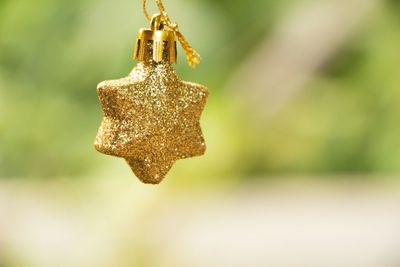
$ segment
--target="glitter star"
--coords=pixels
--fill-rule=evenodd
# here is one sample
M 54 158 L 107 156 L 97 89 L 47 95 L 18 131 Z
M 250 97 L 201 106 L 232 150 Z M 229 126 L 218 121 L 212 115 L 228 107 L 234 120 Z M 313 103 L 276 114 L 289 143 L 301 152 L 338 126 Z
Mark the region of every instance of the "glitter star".
M 125 158 L 136 176 L 145 183 L 157 184 L 163 179 L 176 160 L 204 154 L 206 148 L 199 122 L 208 94 L 207 88 L 201 85 L 180 80 L 176 74 L 170 63 L 164 62 L 159 63 L 149 62 L 140 62 L 127 77 L 117 80 L 105 81 L 99 84 L 97 88 L 100 102 L 103 108 L 104 116 L 95 141 L 95 148 L 99 151 L 106 154 Z

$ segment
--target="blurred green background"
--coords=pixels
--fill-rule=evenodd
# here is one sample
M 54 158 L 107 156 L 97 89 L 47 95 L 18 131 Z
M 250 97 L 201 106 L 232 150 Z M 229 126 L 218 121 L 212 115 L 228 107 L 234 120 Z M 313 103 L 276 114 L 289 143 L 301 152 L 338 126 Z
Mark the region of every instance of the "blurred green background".
M 201 180 L 239 177 L 256 177 L 271 173 L 397 173 L 400 169 L 399 85 L 400 53 L 400 6 L 397 1 L 356 1 L 345 3 L 341 1 L 251 1 L 188 1 L 171 0 L 164 2 L 172 19 L 178 21 L 184 34 L 204 59 L 196 70 L 189 69 L 180 49 L 180 60 L 176 68 L 182 79 L 198 82 L 208 86 L 211 94 L 207 108 L 201 120 L 208 147 L 207 156 L 178 163 L 171 176 L 196 176 Z M 2 0 L 0 7 L 0 177 L 47 177 L 88 175 L 112 169 L 121 173 L 128 173 L 127 166 L 116 164 L 117 159 L 104 156 L 95 152 L 92 144 L 102 116 L 95 89 L 102 80 L 124 77 L 136 63 L 130 60 L 138 28 L 148 25 L 142 14 L 140 1 L 104 1 Z M 157 10 L 153 2 L 149 2 L 150 13 Z
M 125 161 L 95 152 L 93 144 L 102 116 L 95 87 L 100 81 L 125 77 L 136 63 L 131 59 L 138 28 L 148 27 L 139 0 L 69 0 L 0 0 L 0 267 L 122 267 L 126 266 L 151 267 L 242 267 L 285 266 L 400 267 L 399 249 L 400 239 L 400 186 L 398 176 L 400 169 L 400 3 L 396 0 L 252 0 L 164 0 L 168 13 L 202 57 L 202 62 L 194 71 L 188 67 L 181 48 L 176 68 L 181 79 L 207 85 L 211 93 L 201 122 L 208 149 L 204 156 L 178 161 L 160 186 L 143 185 L 134 176 Z M 155 1 L 149 0 L 149 13 L 156 12 Z

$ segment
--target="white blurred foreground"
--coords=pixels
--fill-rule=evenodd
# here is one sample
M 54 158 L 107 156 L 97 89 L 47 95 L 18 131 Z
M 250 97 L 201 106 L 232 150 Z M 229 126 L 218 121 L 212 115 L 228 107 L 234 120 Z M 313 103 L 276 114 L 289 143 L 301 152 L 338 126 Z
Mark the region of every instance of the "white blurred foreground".
M 140 184 L 131 178 L 115 178 L 111 179 L 61 180 L 42 182 L 0 181 L 0 266 L 67 267 L 137 266 L 200 267 L 317 266 L 330 267 L 396 267 L 400 266 L 400 186 L 394 179 L 389 182 L 345 182 L 342 178 L 339 182 L 323 181 L 315 179 L 279 179 L 240 187 L 176 191 L 167 182 L 158 186 L 149 186 Z

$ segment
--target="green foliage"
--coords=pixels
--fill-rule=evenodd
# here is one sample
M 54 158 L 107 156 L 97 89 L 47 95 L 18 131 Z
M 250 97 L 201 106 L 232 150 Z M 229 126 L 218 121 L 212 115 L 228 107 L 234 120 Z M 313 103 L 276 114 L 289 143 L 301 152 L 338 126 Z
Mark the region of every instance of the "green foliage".
M 270 33 L 276 22 L 295 1 L 254 1 L 250 4 L 245 1 L 198 1 L 188 4 L 183 1 L 171 0 L 166 4 L 188 38 L 203 56 L 204 61 L 195 72 L 188 69 L 181 52 L 177 69 L 183 78 L 207 84 L 211 90 L 210 104 L 203 120 L 209 150 L 203 162 L 192 161 L 187 169 L 179 165 L 174 172 L 180 176 L 191 173 L 200 177 L 221 177 L 278 172 L 360 172 L 399 171 L 400 161 L 399 93 L 400 45 L 400 21 L 398 17 L 398 1 L 388 1 L 376 11 L 358 36 L 349 42 L 341 52 L 323 67 L 301 95 L 274 117 L 260 123 L 259 119 L 253 116 L 252 107 L 236 108 L 237 100 L 225 91 L 220 93 L 227 80 L 263 38 Z M 102 155 L 95 153 L 92 143 L 102 116 L 95 89 L 99 81 L 124 76 L 134 64 L 130 59 L 137 28 L 147 25 L 141 14 L 139 1 L 100 1 L 2 0 L 0 7 L 0 177 L 83 175 L 89 173 L 105 162 Z M 194 174 L 192 168 L 200 170 Z

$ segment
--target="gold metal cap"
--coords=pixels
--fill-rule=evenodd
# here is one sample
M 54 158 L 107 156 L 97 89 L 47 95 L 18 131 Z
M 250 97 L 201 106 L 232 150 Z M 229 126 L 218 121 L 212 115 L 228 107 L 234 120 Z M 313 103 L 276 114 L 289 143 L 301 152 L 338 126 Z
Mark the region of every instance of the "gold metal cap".
M 157 14 L 152 17 L 150 29 L 146 28 L 140 29 L 138 35 L 134 52 L 134 59 L 141 61 L 148 61 L 152 60 L 158 63 L 165 60 L 171 63 L 176 63 L 177 57 L 177 50 L 175 36 L 175 31 L 165 30 L 163 23 L 161 19 L 161 14 Z

